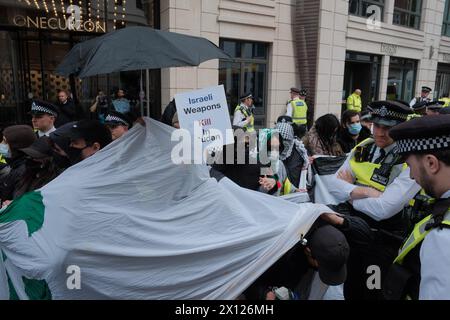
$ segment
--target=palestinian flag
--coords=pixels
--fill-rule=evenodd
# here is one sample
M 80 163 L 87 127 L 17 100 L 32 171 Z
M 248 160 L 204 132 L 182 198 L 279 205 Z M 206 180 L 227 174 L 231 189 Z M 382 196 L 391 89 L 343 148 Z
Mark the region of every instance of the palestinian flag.
M 146 118 L 146 126 L 137 125 L 124 136 L 91 157 L 72 167 L 43 188 L 20 197 L 0 212 L 0 299 L 234 299 L 304 235 L 318 216 L 329 209 L 325 206 L 310 204 L 296 204 L 264 194 L 243 189 L 225 178 L 218 181 L 210 177 L 208 167 L 201 165 L 174 165 L 171 158 L 171 152 L 176 143 L 171 141 L 172 128 Z

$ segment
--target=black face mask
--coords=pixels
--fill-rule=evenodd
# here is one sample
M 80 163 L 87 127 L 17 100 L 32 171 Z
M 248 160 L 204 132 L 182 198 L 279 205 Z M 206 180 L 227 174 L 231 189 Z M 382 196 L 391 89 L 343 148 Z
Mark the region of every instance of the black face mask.
M 45 168 L 45 164 L 40 162 L 35 161 L 31 158 L 27 158 L 25 163 L 26 167 L 28 170 L 37 171 L 41 170 Z
M 70 161 L 71 165 L 74 165 L 81 161 L 82 161 L 82 151 L 86 148 L 81 149 L 72 147 L 69 147 L 67 154 Z
M 66 169 L 71 166 L 71 162 L 69 158 L 65 156 L 61 156 L 60 154 L 54 153 L 53 156 L 53 160 L 57 167 L 61 169 Z

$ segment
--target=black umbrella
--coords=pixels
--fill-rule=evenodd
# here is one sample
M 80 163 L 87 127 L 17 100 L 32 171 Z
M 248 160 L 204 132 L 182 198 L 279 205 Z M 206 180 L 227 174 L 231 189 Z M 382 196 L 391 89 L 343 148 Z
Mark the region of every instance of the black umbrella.
M 214 44 L 207 39 L 153 29 L 148 27 L 127 27 L 75 45 L 55 71 L 59 74 L 65 76 L 72 74 L 81 78 L 96 75 L 124 71 L 184 66 L 197 66 L 202 62 L 213 59 L 230 59 L 230 57 Z

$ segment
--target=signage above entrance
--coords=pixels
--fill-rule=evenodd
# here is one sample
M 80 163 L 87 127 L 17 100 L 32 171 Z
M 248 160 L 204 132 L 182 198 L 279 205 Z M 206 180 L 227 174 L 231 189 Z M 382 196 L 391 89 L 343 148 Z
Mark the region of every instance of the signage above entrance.
M 14 25 L 21 27 L 49 30 L 72 31 L 79 31 L 101 33 L 106 33 L 106 26 L 104 21 L 97 21 L 87 20 L 83 21 L 81 18 L 81 11 L 79 6 L 71 5 L 66 8 L 66 12 L 71 15 L 67 17 L 63 15 L 62 17 L 31 16 L 25 15 L 18 15 L 14 16 L 13 21 Z
M 398 46 L 397 45 L 382 43 L 381 46 L 381 51 L 382 53 L 386 53 L 388 55 L 394 55 L 398 52 L 397 51 Z

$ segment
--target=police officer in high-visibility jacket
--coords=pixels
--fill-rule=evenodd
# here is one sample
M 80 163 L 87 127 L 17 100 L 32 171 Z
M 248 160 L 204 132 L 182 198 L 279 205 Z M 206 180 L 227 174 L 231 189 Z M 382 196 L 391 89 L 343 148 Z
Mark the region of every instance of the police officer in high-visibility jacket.
M 443 97 L 438 100 L 444 102 L 443 108 L 444 107 L 449 107 L 450 105 L 450 97 L 446 96 L 448 97 Z
M 425 102 L 429 102 L 433 99 L 429 98 L 429 94 L 430 94 L 432 90 L 431 88 L 427 86 L 423 86 L 421 90 L 421 95 L 418 97 L 413 98 L 410 103 L 410 107 L 414 107 L 415 104 L 425 101 Z
M 287 104 L 287 109 L 286 116 L 293 118 L 294 128 L 294 134 L 299 138 L 303 137 L 307 131 L 307 117 L 308 107 L 305 101 L 307 93 L 307 91 L 303 89 L 303 90 L 298 89 L 294 87 L 290 89 L 291 100 Z
M 362 107 L 361 94 L 362 93 L 360 89 L 356 89 L 347 99 L 347 110 L 351 110 L 355 111 L 359 113 L 362 111 Z
M 392 101 L 377 101 L 369 104 L 373 126 L 373 137 L 362 142 L 351 151 L 346 161 L 337 172 L 334 178 L 328 181 L 328 190 L 337 200 L 343 203 L 337 210 L 344 213 L 364 219 L 369 226 L 370 235 L 362 242 L 357 239 L 348 239 L 351 247 L 350 256 L 348 263 L 348 277 L 344 287 L 345 298 L 350 300 L 355 299 L 383 299 L 380 283 L 376 282 L 371 287 L 367 285 L 371 272 L 379 272 L 374 276 L 383 280 L 404 238 L 407 234 L 409 223 L 404 219 L 403 210 L 420 190 L 420 186 L 409 177 L 409 169 L 405 165 L 395 143 L 389 135 L 389 129 L 405 121 L 412 110 L 403 103 Z M 376 265 L 377 270 L 369 269 Z
M 240 104 L 235 108 L 233 120 L 233 127 L 242 129 L 246 132 L 250 133 L 255 131 L 254 126 L 254 114 L 253 97 L 251 93 L 247 93 L 240 97 Z
M 431 115 L 426 117 L 415 119 L 394 128 L 390 131 L 390 136 L 396 141 L 398 152 L 404 156 L 409 167 L 411 177 L 420 184 L 427 194 L 437 200 L 430 206 L 424 218 L 415 225 L 414 229 L 402 246 L 389 273 L 384 290 L 385 298 L 398 299 L 450 300 L 450 203 L 450 115 Z

